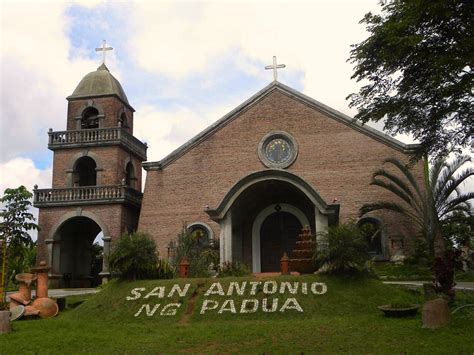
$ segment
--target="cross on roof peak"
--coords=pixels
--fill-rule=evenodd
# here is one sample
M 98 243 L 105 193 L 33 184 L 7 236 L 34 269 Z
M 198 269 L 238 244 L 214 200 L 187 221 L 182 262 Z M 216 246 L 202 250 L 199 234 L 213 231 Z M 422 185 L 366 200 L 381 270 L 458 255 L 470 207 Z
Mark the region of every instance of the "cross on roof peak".
M 102 47 L 96 48 L 95 47 L 95 51 L 101 51 L 103 56 L 102 63 L 103 64 L 105 64 L 106 56 L 106 51 L 110 51 L 113 50 L 113 47 L 107 47 L 106 44 L 107 46 L 106 40 L 103 40 L 103 42 Z
M 273 75 L 274 81 L 277 81 L 277 69 L 281 68 L 285 68 L 287 66 L 284 64 L 277 64 L 277 60 L 276 56 L 273 56 L 273 63 L 274 64 L 265 66 L 265 69 L 273 69 Z

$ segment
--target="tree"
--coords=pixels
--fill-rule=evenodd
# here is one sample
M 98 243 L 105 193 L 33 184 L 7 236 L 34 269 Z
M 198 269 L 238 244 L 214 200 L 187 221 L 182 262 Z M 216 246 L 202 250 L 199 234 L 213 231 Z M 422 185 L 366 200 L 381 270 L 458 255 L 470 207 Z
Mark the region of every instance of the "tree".
M 426 158 L 424 162 L 424 186 L 420 186 L 409 168 L 397 159 L 392 158 L 385 160 L 384 164 L 394 167 L 400 173 L 401 177 L 384 168 L 378 170 L 373 174 L 371 185 L 379 186 L 393 193 L 403 203 L 382 201 L 363 205 L 360 210 L 361 215 L 378 210 L 388 210 L 405 215 L 417 226 L 421 235 L 425 237 L 430 254 L 435 255 L 435 241 L 438 245 L 437 254 L 442 254 L 443 244 L 442 226 L 450 223 L 462 221 L 460 214 L 468 217 L 472 214 L 469 201 L 474 198 L 474 192 L 461 192 L 459 188 L 468 178 L 474 175 L 474 170 L 471 166 L 461 170 L 466 163 L 471 161 L 470 156 L 459 156 L 450 162 L 440 158 L 434 161 L 430 170 Z
M 385 120 L 385 129 L 392 134 L 403 133 L 410 133 L 421 142 L 420 147 L 414 154 L 418 158 L 428 154 L 442 155 L 448 151 L 468 146 L 474 131 L 474 123 L 472 117 L 474 99 L 472 91 L 473 84 L 474 22 L 474 2 L 470 0 L 426 0 L 404 1 L 385 1 L 380 15 L 367 13 L 360 23 L 365 23 L 370 36 L 362 42 L 352 46 L 349 61 L 356 65 L 352 79 L 368 81 L 359 91 L 348 96 L 351 107 L 355 107 L 359 110 L 355 117 L 363 122 Z
M 0 198 L 0 202 L 3 206 L 0 212 L 0 241 L 2 241 L 2 262 L 0 290 L 3 302 L 6 300 L 6 289 L 10 278 L 8 260 L 22 258 L 26 255 L 22 254 L 26 247 L 30 247 L 33 243 L 32 238 L 27 231 L 38 229 L 38 227 L 32 214 L 29 210 L 31 203 L 32 193 L 27 190 L 23 185 L 15 189 L 8 188 L 4 192 L 4 196 Z

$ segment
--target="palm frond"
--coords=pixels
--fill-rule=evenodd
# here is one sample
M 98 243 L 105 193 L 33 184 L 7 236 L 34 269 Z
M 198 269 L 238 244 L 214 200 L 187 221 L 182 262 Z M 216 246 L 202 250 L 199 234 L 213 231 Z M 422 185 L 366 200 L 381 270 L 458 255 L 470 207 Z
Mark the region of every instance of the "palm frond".
M 437 206 L 441 207 L 443 201 L 449 200 L 451 195 L 458 190 L 459 186 L 466 181 L 469 177 L 474 176 L 474 168 L 469 167 L 462 171 L 459 175 L 455 176 L 451 176 L 451 178 L 446 181 L 444 187 L 442 188 L 437 196 L 434 196 Z
M 416 205 L 417 209 L 421 209 L 421 202 L 413 192 L 411 187 L 404 181 L 396 175 L 384 169 L 378 169 L 373 175 L 373 180 L 378 177 L 383 177 L 394 183 L 395 185 L 409 197 L 412 202 L 411 205 Z
M 411 172 L 411 169 L 409 168 L 399 160 L 395 158 L 389 158 L 385 160 L 384 159 L 384 164 L 387 163 L 391 164 L 398 168 L 410 183 L 420 198 L 421 200 L 423 197 L 423 195 L 417 180 L 416 180 Z
M 439 213 L 438 217 L 441 219 L 446 215 L 455 211 L 456 211 L 456 208 L 462 208 L 461 206 L 465 205 L 466 204 L 470 205 L 468 202 L 469 200 L 474 199 L 474 192 L 469 192 L 467 193 L 459 196 L 449 201 L 443 208 Z
M 419 210 L 419 206 L 414 199 L 398 186 L 392 183 L 382 180 L 375 178 L 373 178 L 370 184 L 371 185 L 378 186 L 390 191 L 398 197 L 406 202 L 408 205 L 417 210 Z
M 371 212 L 381 210 L 387 210 L 401 214 L 406 216 L 409 218 L 422 228 L 423 228 L 424 223 L 423 219 L 418 216 L 418 215 L 411 212 L 399 204 L 391 202 L 378 201 L 380 202 L 364 204 L 359 210 L 360 217 L 361 216 Z

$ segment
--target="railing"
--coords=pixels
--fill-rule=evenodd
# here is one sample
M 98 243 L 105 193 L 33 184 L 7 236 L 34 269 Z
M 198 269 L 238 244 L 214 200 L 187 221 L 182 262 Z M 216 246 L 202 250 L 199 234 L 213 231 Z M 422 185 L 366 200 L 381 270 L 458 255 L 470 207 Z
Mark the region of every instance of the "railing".
M 141 203 L 142 197 L 142 193 L 125 185 L 106 185 L 102 186 L 93 186 L 53 189 L 34 189 L 34 204 L 36 207 L 59 206 L 69 205 L 88 204 L 119 203 L 127 203 L 139 206 Z
M 125 130 L 125 129 L 118 127 L 111 128 L 89 129 L 76 130 L 58 131 L 48 131 L 49 139 L 48 148 L 52 149 L 92 145 L 115 144 L 122 144 L 131 149 L 142 157 L 146 158 L 147 145 L 143 143 Z

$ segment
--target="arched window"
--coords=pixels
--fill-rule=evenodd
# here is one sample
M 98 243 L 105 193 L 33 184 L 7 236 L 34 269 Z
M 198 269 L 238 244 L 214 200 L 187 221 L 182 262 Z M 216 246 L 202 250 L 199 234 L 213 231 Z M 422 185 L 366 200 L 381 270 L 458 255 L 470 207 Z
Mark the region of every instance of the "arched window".
M 128 162 L 125 169 L 125 185 L 130 187 L 135 188 L 136 177 L 135 174 L 135 170 L 133 165 L 132 162 Z
M 85 156 L 78 159 L 75 165 L 74 174 L 74 186 L 93 186 L 97 185 L 97 180 L 96 163 L 91 157 Z
M 207 224 L 200 222 L 197 222 L 187 225 L 187 229 L 191 231 L 191 233 L 192 237 L 196 239 L 198 245 L 202 247 L 204 247 L 208 245 L 213 242 L 213 235 L 212 230 Z
M 365 217 L 360 219 L 357 224 L 364 234 L 368 244 L 369 250 L 369 254 L 374 257 L 384 257 L 383 249 L 382 232 L 382 227 L 381 223 L 378 219 L 371 217 Z
M 125 114 L 126 113 L 122 113 L 119 118 L 118 123 L 118 125 L 119 127 L 128 128 L 128 124 L 127 117 Z
M 81 129 L 94 129 L 99 127 L 99 121 L 98 117 L 99 113 L 97 109 L 93 107 L 89 107 L 84 110 L 82 114 L 81 125 Z

